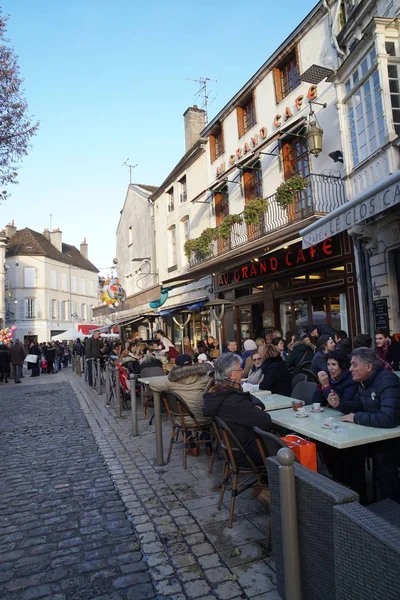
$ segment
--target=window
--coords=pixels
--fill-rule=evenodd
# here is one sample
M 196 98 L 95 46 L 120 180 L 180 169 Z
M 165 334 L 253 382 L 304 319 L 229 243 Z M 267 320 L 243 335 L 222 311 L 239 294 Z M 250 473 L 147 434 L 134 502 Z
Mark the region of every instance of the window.
M 224 148 L 223 135 L 222 124 L 209 136 L 210 147 L 210 151 L 211 163 L 213 162 L 220 156 L 224 153 Z
M 229 215 L 229 196 L 228 189 L 227 185 L 223 185 L 225 186 L 214 193 L 214 202 L 216 221 L 216 225 L 219 226 L 222 222 L 225 217 Z
M 186 202 L 187 198 L 187 186 L 186 177 L 184 177 L 179 181 L 180 185 L 180 201 L 181 203 Z
M 77 318 L 78 317 L 77 308 L 77 304 L 76 302 L 72 302 L 72 309 L 71 313 L 73 313 L 69 316 Z
M 189 238 L 190 231 L 189 230 L 189 218 L 190 217 L 186 216 L 181 220 L 181 244 L 180 244 L 182 248 L 183 249 L 185 242 L 190 239 Z M 183 251 L 182 258 L 183 256 L 183 262 L 185 263 L 187 262 L 187 258 Z
M 52 270 L 51 273 L 51 289 L 57 290 L 57 272 Z
M 67 275 L 66 273 L 62 273 L 61 276 L 61 290 L 64 291 L 68 291 L 67 279 Z
M 256 163 L 256 165 L 250 169 L 245 169 L 243 172 L 243 181 L 245 200 L 246 204 L 252 200 L 256 198 L 262 198 L 263 196 L 262 171 L 259 163 Z
M 53 319 L 57 319 L 57 302 L 55 299 L 51 299 L 53 300 L 50 300 L 50 318 Z
M 389 61 L 388 66 L 388 75 L 393 121 L 395 131 L 397 135 L 400 135 L 400 94 L 399 71 L 399 65 L 396 63 L 391 64 Z M 386 42 L 386 51 L 389 56 L 396 56 L 396 50 L 394 42 Z
M 82 320 L 86 320 L 86 304 L 81 304 L 81 316 Z
M 25 319 L 34 319 L 35 317 L 35 302 L 33 298 L 26 298 L 25 301 Z
M 252 93 L 242 104 L 242 105 L 237 107 L 237 112 L 238 132 L 239 138 L 249 131 L 256 123 L 256 116 L 255 109 L 254 96 Z
M 172 187 L 171 189 L 167 191 L 168 199 L 168 213 L 170 213 L 174 211 L 174 188 Z
M 297 47 L 291 53 L 287 55 L 283 61 L 276 67 L 274 69 L 274 76 L 275 88 L 276 102 L 279 103 L 295 89 L 299 84 L 299 68 L 297 52 Z
M 61 305 L 61 320 L 65 321 L 68 320 L 68 303 L 67 301 L 63 301 Z
M 73 293 L 77 293 L 77 280 L 76 276 L 72 276 L 71 279 L 71 292 Z
M 31 267 L 25 267 L 24 270 L 24 287 L 29 288 L 34 288 L 35 286 L 35 281 L 36 269 Z
M 82 295 L 86 295 L 86 283 L 84 279 L 81 279 L 81 291 Z
M 345 90 L 348 97 L 345 102 L 349 124 L 351 151 L 354 167 L 383 145 L 385 137 L 385 125 L 381 95 L 381 88 L 378 70 L 376 68 L 376 52 L 374 47 L 361 62 L 345 83 Z
M 133 230 L 131 225 L 128 229 L 128 244 L 130 247 L 133 243 Z
M 176 249 L 176 227 L 172 225 L 168 231 L 168 259 L 169 269 L 176 267 L 177 262 Z

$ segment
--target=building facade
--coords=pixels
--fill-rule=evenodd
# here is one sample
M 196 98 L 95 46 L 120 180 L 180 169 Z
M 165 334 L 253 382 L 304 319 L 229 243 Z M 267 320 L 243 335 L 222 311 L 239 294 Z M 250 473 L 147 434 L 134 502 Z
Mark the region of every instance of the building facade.
M 5 269 L 5 326 L 17 326 L 14 336 L 24 341 L 35 339 L 40 342 L 50 340 L 52 336 L 62 332 L 73 326 L 86 333 L 93 324 L 92 309 L 97 304 L 98 288 L 98 269 L 88 260 L 88 245 L 85 240 L 81 245 L 79 250 L 74 246 L 62 242 L 62 232 L 58 230 L 51 231 L 45 230 L 42 234 L 27 228 L 19 230 L 12 224 L 5 227 L 7 242 Z

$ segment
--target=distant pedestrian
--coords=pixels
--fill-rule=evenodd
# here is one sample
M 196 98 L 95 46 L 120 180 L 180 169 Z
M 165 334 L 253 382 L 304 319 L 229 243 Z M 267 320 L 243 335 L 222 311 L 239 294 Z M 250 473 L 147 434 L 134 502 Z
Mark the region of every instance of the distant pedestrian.
M 9 372 L 10 368 L 9 349 L 5 346 L 3 342 L 0 342 L 0 380 L 2 383 L 4 379 L 5 383 L 9 382 L 8 381 Z
M 26 355 L 25 351 L 23 347 L 20 343 L 20 339 L 16 339 L 12 347 L 10 348 L 9 353 L 10 362 L 13 366 L 14 372 L 14 379 L 15 383 L 21 383 L 22 369 L 24 360 Z

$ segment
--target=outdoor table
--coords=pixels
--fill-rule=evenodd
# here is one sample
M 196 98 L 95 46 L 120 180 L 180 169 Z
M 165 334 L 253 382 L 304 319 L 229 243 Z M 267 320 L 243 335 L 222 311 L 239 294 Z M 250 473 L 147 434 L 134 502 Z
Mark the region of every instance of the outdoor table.
M 269 411 L 273 411 L 290 407 L 292 407 L 292 402 L 293 398 L 278 394 L 272 394 L 268 391 L 261 391 L 251 394 L 257 398 L 265 405 L 265 410 Z
M 341 422 L 340 420 L 343 415 L 340 411 L 330 408 L 325 408 L 323 412 L 314 413 L 310 412 L 312 407 L 307 405 L 306 410 L 308 417 L 304 418 L 296 417 L 293 409 L 274 410 L 271 414 L 271 419 L 273 423 L 317 441 L 324 443 L 336 448 L 342 449 L 400 437 L 400 426 L 388 429 L 364 426 L 353 423 Z M 346 429 L 338 434 L 331 429 L 326 429 L 321 426 L 327 417 L 334 417 L 334 423 L 339 423 Z
M 400 371 L 394 371 L 394 372 L 400 379 Z
M 156 455 L 157 465 L 161 466 L 164 465 L 163 450 L 162 426 L 161 415 L 161 400 L 159 392 L 153 390 L 154 412 L 155 431 L 156 443 Z M 138 381 L 142 384 L 146 385 L 150 385 L 152 377 L 146 378 L 138 378 Z

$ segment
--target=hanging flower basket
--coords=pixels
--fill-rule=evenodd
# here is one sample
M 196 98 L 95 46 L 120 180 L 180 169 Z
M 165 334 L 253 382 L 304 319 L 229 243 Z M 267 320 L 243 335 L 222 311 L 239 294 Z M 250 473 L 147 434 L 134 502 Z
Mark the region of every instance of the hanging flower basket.
M 212 242 L 218 238 L 218 229 L 214 228 L 207 228 L 201 233 L 200 237 L 195 239 L 187 240 L 184 245 L 184 252 L 189 260 L 193 251 L 197 259 L 201 259 L 209 257 L 212 253 Z
M 268 208 L 268 201 L 264 199 L 260 198 L 255 198 L 245 205 L 243 213 L 243 219 L 246 225 L 259 224 L 262 220 Z
M 230 237 L 232 229 L 235 224 L 242 224 L 243 220 L 242 216 L 237 214 L 230 214 L 225 217 L 222 223 L 218 228 L 218 232 L 220 237 L 224 240 L 228 240 Z
M 295 200 L 299 192 L 303 192 L 307 188 L 307 183 L 306 179 L 302 177 L 295 176 L 282 183 L 277 189 L 275 193 L 275 199 L 277 204 L 283 209 L 287 209 Z

